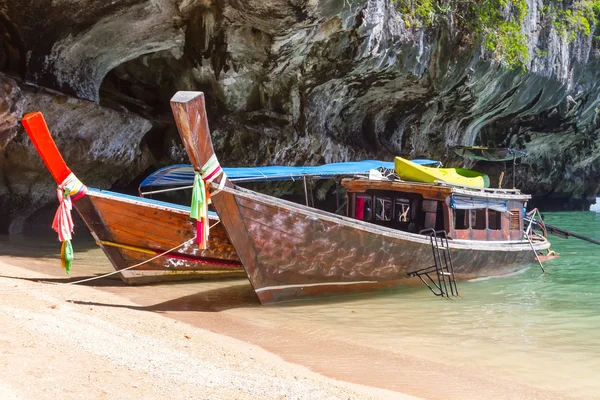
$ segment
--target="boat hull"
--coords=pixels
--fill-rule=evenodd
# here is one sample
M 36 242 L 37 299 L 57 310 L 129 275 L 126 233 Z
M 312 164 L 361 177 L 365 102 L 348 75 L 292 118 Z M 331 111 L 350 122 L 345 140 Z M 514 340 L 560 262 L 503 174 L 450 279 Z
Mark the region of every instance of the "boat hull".
M 246 276 L 238 257 L 222 225 L 217 225 L 212 229 L 207 250 L 200 250 L 197 244 L 192 240 L 195 236 L 195 222 L 189 218 L 189 212 L 185 207 L 104 191 L 90 189 L 87 195 L 73 203 L 98 244 L 103 250 L 116 270 L 122 270 L 119 277 L 128 284 L 137 284 L 192 279 L 205 279 Z M 167 254 L 157 257 L 162 253 L 174 248 L 187 241 L 185 245 Z M 217 222 L 218 218 L 211 218 L 211 226 Z M 137 264 L 141 264 L 134 268 L 124 270 Z
M 391 287 L 408 282 L 408 273 L 434 265 L 432 248 L 428 237 L 390 229 L 323 212 L 280 200 L 275 201 L 256 193 L 237 188 L 229 191 L 234 197 L 242 223 L 247 228 L 248 236 L 256 254 L 256 268 L 247 270 L 251 282 L 261 302 L 267 303 L 334 294 L 360 292 Z M 528 242 L 501 242 L 450 240 L 449 245 L 451 250 L 456 278 L 461 279 L 502 275 L 514 272 L 535 261 L 535 256 Z M 549 242 L 542 240 L 533 244 L 538 252 L 549 247 Z

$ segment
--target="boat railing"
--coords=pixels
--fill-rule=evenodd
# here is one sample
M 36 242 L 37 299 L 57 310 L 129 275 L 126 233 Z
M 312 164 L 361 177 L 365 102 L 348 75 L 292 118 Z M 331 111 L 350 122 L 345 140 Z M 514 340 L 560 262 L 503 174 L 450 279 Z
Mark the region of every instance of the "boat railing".
M 458 184 L 453 183 L 444 181 L 436 180 L 435 183 L 440 186 L 446 186 L 459 188 L 477 191 L 481 192 L 485 192 L 499 194 L 505 193 L 508 194 L 521 194 L 520 189 L 516 189 L 494 188 L 484 188 L 466 185 Z

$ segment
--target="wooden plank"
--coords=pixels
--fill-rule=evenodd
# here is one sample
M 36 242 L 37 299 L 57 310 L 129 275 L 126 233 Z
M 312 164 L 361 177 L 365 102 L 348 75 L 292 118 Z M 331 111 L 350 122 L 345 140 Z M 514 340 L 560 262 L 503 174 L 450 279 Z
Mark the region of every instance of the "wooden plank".
M 362 193 L 368 190 L 382 190 L 420 194 L 426 199 L 443 201 L 452 193 L 452 189 L 432 185 L 395 181 L 374 181 L 363 179 L 348 178 L 342 180 L 342 185 L 350 192 L 358 192 Z
M 179 230 L 174 226 L 157 224 L 164 233 L 156 237 L 163 239 L 154 241 L 147 239 L 147 234 L 152 231 L 154 222 L 176 217 L 173 225 L 180 221 L 185 221 L 184 215 L 166 210 L 154 210 L 121 201 L 115 198 L 97 197 L 91 192 L 74 203 L 82 218 L 117 271 L 148 260 L 157 254 L 170 249 L 190 238 L 168 234 Z M 131 284 L 193 279 L 208 279 L 207 273 L 201 276 L 194 271 L 207 270 L 207 265 L 211 265 L 210 269 L 229 271 L 239 270 L 239 260 L 226 236 L 223 231 L 214 237 L 218 244 L 208 251 L 201 251 L 193 242 L 169 254 L 171 257 L 161 257 L 137 267 L 136 270 L 165 271 L 162 275 L 155 274 L 147 276 L 140 275 L 122 278 L 126 283 Z M 134 251 L 104 244 L 106 241 L 143 248 L 149 252 Z M 174 270 L 181 271 L 175 274 L 166 274 Z M 186 277 L 185 270 L 191 275 Z M 231 276 L 240 276 L 239 272 Z M 215 260 L 213 264 L 206 261 Z M 195 257 L 199 261 L 192 261 Z
M 187 215 L 128 204 L 104 198 L 94 198 L 94 202 L 105 224 L 110 227 L 112 233 L 113 241 L 125 244 L 163 251 L 168 250 L 195 237 L 195 224 Z M 178 253 L 210 258 L 240 261 L 222 225 L 218 224 L 211 231 L 207 250 L 200 250 L 194 242 L 184 246 L 175 252 Z M 212 220 L 213 225 L 217 220 Z
M 466 197 L 479 198 L 484 199 L 505 200 L 509 200 L 526 201 L 532 198 L 527 194 L 521 194 L 499 193 L 490 193 L 483 191 L 478 192 L 472 190 L 455 187 L 453 189 L 453 193 Z
M 495 188 L 484 188 L 473 186 L 458 184 L 444 181 L 436 180 L 435 184 L 443 186 L 447 186 L 466 189 L 468 190 L 481 191 L 500 194 L 505 193 L 513 193 L 520 194 L 520 189 Z
M 518 190 L 512 191 L 504 191 L 500 192 L 495 189 L 491 190 L 479 188 L 474 188 L 470 189 L 462 186 L 447 184 L 440 184 L 434 185 L 430 184 L 400 181 L 378 181 L 365 179 L 347 178 L 342 180 L 342 184 L 349 192 L 365 192 L 368 190 L 382 190 L 421 194 L 425 199 L 439 200 L 443 201 L 447 197 L 453 194 L 459 194 L 467 197 L 487 199 L 519 200 L 525 201 L 531 198 L 531 195 L 521 194 Z

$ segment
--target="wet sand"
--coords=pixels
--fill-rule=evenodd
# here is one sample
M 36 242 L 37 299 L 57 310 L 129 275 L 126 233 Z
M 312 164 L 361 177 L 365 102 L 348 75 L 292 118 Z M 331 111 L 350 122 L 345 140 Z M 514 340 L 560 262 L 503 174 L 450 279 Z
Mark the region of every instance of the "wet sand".
M 254 345 L 187 324 L 159 313 L 148 312 L 125 298 L 86 286 L 50 285 L 36 282 L 37 278 L 52 280 L 51 276 L 24 268 L 44 268 L 44 261 L 0 256 L 0 317 L 3 322 L 0 331 L 0 399 L 36 399 L 40 398 L 85 399 L 160 399 L 171 398 L 266 399 L 397 398 L 400 394 L 338 381 L 318 375 L 298 365 L 292 364 Z
M 0 244 L 0 253 L 13 254 L 0 257 L 0 293 L 3 318 L 17 320 L 5 326 L 0 340 L 0 352 L 16 348 L 21 354 L 2 364 L 2 377 L 7 377 L 7 371 L 19 369 L 19 360 L 27 360 L 32 365 L 44 364 L 44 360 L 55 357 L 58 365 L 51 370 L 44 366 L 21 370 L 18 376 L 4 379 L 5 387 L 18 393 L 25 390 L 21 382 L 34 381 L 39 391 L 49 378 L 55 395 L 67 387 L 73 390 L 72 397 L 93 390 L 97 398 L 118 396 L 131 397 L 184 397 L 200 393 L 219 398 L 407 398 L 402 393 L 422 398 L 463 399 L 566 398 L 560 394 L 512 382 L 478 368 L 454 367 L 404 353 L 401 348 L 393 352 L 385 351 L 371 343 L 357 341 L 299 321 L 288 321 L 284 324 L 254 316 L 261 308 L 247 280 L 233 280 L 217 283 L 180 283 L 127 287 L 115 279 L 102 279 L 79 287 L 67 286 L 47 288 L 36 280 L 61 282 L 111 271 L 109 263 L 92 257 L 86 266 L 75 266 L 72 278 L 65 278 L 57 260 L 50 255 L 33 258 L 23 257 L 23 250 Z M 272 307 L 307 307 L 301 301 Z M 25 397 L 38 397 L 42 392 L 25 391 Z M 2 291 L 16 286 L 27 288 L 21 292 Z M 40 349 L 50 352 L 40 358 Z M 124 390 L 114 391 L 115 383 Z M 67 367 L 64 373 L 60 365 Z

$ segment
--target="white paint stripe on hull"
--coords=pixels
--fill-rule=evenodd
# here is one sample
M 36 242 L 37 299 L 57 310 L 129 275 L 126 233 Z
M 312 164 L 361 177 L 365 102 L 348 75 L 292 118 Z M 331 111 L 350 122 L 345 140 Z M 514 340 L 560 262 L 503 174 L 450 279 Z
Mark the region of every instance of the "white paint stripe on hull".
M 255 292 L 260 292 L 270 290 L 282 290 L 290 288 L 314 287 L 319 286 L 333 286 L 346 285 L 363 284 L 367 284 L 378 283 L 378 281 L 359 281 L 355 282 L 327 282 L 323 283 L 303 284 L 295 284 L 275 286 L 271 286 L 260 288 L 255 290 Z

